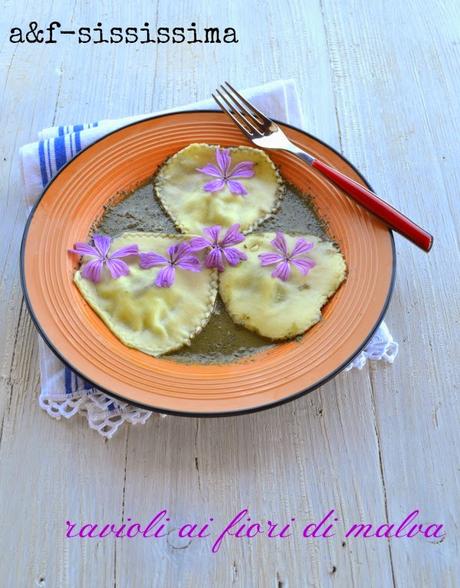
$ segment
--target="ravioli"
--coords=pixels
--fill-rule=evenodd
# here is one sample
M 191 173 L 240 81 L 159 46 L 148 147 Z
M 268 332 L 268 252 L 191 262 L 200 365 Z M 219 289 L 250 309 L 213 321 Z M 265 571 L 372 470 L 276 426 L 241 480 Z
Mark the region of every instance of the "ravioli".
M 250 161 L 254 163 L 252 177 L 233 177 L 235 181 L 247 194 L 240 195 L 231 191 L 232 182 L 225 181 L 223 187 L 213 192 L 203 189 L 212 180 L 216 180 L 217 176 L 212 176 L 196 170 L 211 165 L 216 166 L 217 146 L 202 144 L 191 144 L 168 159 L 159 170 L 154 183 L 155 191 L 164 209 L 172 219 L 179 230 L 185 233 L 199 234 L 205 226 L 221 225 L 225 229 L 238 222 L 243 232 L 248 232 L 276 211 L 284 191 L 284 187 L 280 174 L 271 160 L 262 150 L 248 147 L 233 147 L 228 150 L 231 160 L 228 179 L 232 180 L 231 171 L 239 164 Z
M 175 350 L 190 342 L 193 337 L 201 331 L 208 321 L 215 303 L 217 291 L 217 271 L 204 268 L 199 273 L 176 268 L 174 284 L 170 287 L 158 287 L 153 284 L 162 268 L 157 266 L 149 269 L 140 269 L 138 256 L 125 259 L 130 269 L 129 275 L 111 280 L 107 272 L 98 284 L 82 277 L 80 269 L 76 272 L 74 280 L 84 298 L 112 331 L 124 344 L 148 354 L 156 356 Z M 137 243 L 141 252 L 153 251 L 167 258 L 167 247 L 185 240 L 185 236 L 154 233 L 129 232 L 113 239 L 110 252 L 131 243 Z
M 321 308 L 334 293 L 346 277 L 346 265 L 343 256 L 334 244 L 312 235 L 284 235 L 290 252 L 298 239 L 302 238 L 315 245 L 306 255 L 316 264 L 305 276 L 296 267 L 292 267 L 289 279 L 285 281 L 271 276 L 275 266 L 262 266 L 258 254 L 275 251 L 271 243 L 276 233 L 255 233 L 246 237 L 245 241 L 238 246 L 247 256 L 248 260 L 235 267 L 228 267 L 220 277 L 219 292 L 230 315 L 235 322 L 272 340 L 281 340 L 291 338 L 303 333 L 321 319 Z

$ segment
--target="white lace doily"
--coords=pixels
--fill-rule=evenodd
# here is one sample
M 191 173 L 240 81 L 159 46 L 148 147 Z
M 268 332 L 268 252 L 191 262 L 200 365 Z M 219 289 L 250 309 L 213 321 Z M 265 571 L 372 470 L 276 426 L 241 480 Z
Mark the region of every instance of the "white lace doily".
M 153 413 L 148 410 L 136 407 L 128 403 L 116 400 L 117 408 L 109 410 L 109 406 L 113 404 L 114 400 L 101 392 L 96 391 L 89 394 L 69 397 L 64 399 L 53 399 L 52 397 L 41 394 L 39 398 L 40 407 L 46 411 L 49 415 L 57 419 L 62 417 L 69 419 L 78 413 L 84 415 L 87 419 L 89 426 L 103 436 L 109 439 L 117 432 L 121 425 L 126 422 L 132 424 L 144 424 Z

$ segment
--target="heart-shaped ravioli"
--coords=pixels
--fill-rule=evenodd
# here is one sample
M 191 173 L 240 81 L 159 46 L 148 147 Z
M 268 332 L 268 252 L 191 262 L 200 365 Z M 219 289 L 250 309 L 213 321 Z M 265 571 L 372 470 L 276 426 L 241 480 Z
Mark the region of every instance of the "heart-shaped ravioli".
M 169 214 L 180 231 L 187 233 L 200 233 L 204 227 L 218 225 L 227 228 L 238 222 L 243 232 L 248 232 L 276 211 L 284 189 L 280 174 L 271 160 L 262 150 L 246 147 L 221 148 L 217 146 L 202 144 L 192 144 L 178 152 L 167 160 L 159 170 L 154 183 L 156 193 L 165 210 Z
M 131 232 L 114 239 L 104 258 L 108 260 L 97 282 L 84 277 L 92 272 L 85 272 L 85 266 L 92 262 L 84 256 L 82 268 L 75 273 L 74 281 L 85 299 L 111 330 L 125 345 L 155 356 L 175 350 L 188 343 L 206 325 L 213 309 L 217 292 L 217 271 L 201 267 L 197 259 L 187 250 L 186 236 Z M 128 265 L 129 273 L 113 280 L 108 268 L 114 261 L 118 263 L 116 252 L 130 244 L 138 244 L 140 255 L 124 256 L 123 262 Z
M 246 237 L 245 242 L 238 246 L 247 256 L 247 261 L 237 266 L 226 268 L 220 278 L 219 291 L 229 313 L 235 322 L 272 340 L 280 340 L 294 337 L 303 333 L 321 319 L 321 308 L 337 289 L 346 276 L 346 265 L 343 257 L 337 247 L 332 243 L 311 235 L 296 236 L 279 233 L 255 233 Z

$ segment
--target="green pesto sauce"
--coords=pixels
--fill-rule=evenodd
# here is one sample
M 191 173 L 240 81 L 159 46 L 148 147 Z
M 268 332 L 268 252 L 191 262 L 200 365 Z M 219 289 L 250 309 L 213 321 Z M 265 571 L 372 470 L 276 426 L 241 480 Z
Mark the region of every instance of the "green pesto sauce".
M 194 337 L 190 345 L 162 357 L 166 359 L 188 363 L 217 364 L 227 363 L 237 360 L 248 359 L 256 353 L 274 347 L 274 342 L 233 323 L 218 294 L 214 311 L 208 323 L 201 333 Z M 154 195 L 152 182 L 150 181 L 124 197 L 122 201 L 107 207 L 98 226 L 98 230 L 113 237 L 127 231 L 164 232 L 172 234 L 178 232 L 171 220 L 163 210 L 158 200 Z M 277 230 L 292 233 L 313 234 L 328 239 L 325 223 L 317 216 L 310 197 L 288 183 L 278 212 L 257 227 L 258 232 L 273 232 Z

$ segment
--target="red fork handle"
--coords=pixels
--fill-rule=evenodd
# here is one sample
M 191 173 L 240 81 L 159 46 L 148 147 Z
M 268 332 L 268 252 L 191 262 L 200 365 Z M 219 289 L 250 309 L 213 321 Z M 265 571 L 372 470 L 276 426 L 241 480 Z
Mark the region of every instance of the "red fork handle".
M 426 252 L 430 251 L 433 243 L 433 236 L 412 221 L 390 205 L 381 199 L 374 193 L 342 173 L 332 167 L 317 159 L 313 159 L 311 165 L 341 188 L 357 202 L 387 224 L 392 229 L 399 233 Z

